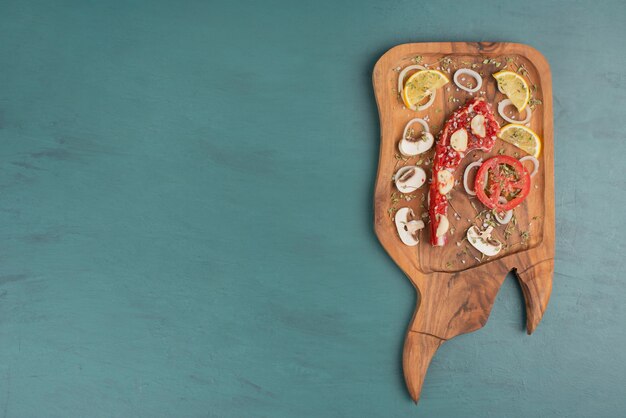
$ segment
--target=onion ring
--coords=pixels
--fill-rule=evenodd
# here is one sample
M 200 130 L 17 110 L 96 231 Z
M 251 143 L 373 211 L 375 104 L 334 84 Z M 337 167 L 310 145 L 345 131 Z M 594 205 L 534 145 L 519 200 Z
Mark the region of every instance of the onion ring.
M 540 163 L 539 162 L 534 156 L 529 156 L 531 155 L 527 156 L 526 156 L 519 159 L 519 161 L 523 163 L 525 161 L 529 160 L 533 163 L 534 167 L 533 172 L 529 175 L 532 177 L 538 172 Z
M 453 78 L 454 83 L 461 89 L 470 93 L 474 93 L 478 91 L 482 86 L 483 80 L 479 73 L 470 69 L 464 68 L 456 71 Z M 468 75 L 473 78 L 477 81 L 477 85 L 473 88 L 469 88 L 462 85 L 457 79 L 462 75 Z
M 403 89 L 404 85 L 404 79 L 406 74 L 411 70 L 425 70 L 426 68 L 420 65 L 410 65 L 406 67 L 399 73 L 398 82 L 398 93 L 400 94 Z
M 468 174 L 471 170 L 474 167 L 478 167 L 483 164 L 481 163 L 483 162 L 482 158 L 477 161 L 470 163 L 466 168 L 464 172 L 463 179 L 463 185 L 467 194 L 471 196 L 476 196 L 476 192 L 469 189 L 468 182 Z
M 504 211 L 504 216 L 501 217 L 499 213 L 495 211 L 495 218 L 498 222 L 499 223 L 503 225 L 507 224 L 511 221 L 513 213 L 512 209 L 505 212 Z M 506 198 L 502 196 L 498 199 L 500 203 L 506 203 Z
M 402 70 L 399 74 L 398 79 L 398 89 L 397 87 L 398 94 L 401 94 L 404 86 L 404 80 L 407 73 L 412 70 L 425 70 L 426 68 L 420 65 L 409 65 Z M 429 100 L 425 104 L 416 106 L 410 110 L 419 111 L 425 110 L 428 108 L 434 103 L 436 95 L 435 91 L 430 92 L 430 96 Z
M 500 101 L 498 105 L 498 112 L 502 118 L 506 121 L 510 123 L 519 124 L 526 124 L 530 122 L 532 112 L 528 106 L 525 108 L 526 116 L 524 120 L 518 121 L 510 118 L 505 115 L 504 111 L 507 106 L 512 105 L 512 101 L 509 99 L 505 99 Z
M 405 139 L 408 131 L 411 125 L 415 124 L 413 123 L 418 123 L 422 125 L 424 129 L 424 132 L 429 133 L 430 133 L 430 130 L 427 122 L 424 120 L 420 118 L 414 118 L 409 121 L 406 125 L 403 134 L 402 139 Z
M 412 108 L 412 110 L 421 111 L 428 109 L 434 103 L 436 96 L 436 91 L 429 91 L 430 95 L 429 101 L 422 105 L 416 106 L 416 108 Z

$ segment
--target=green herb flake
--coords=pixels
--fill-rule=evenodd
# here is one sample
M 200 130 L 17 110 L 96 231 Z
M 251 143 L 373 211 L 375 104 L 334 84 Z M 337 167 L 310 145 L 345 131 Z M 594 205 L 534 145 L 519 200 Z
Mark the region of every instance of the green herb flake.
M 520 231 L 520 235 L 523 244 L 527 243 L 530 237 L 530 235 L 529 231 Z
M 442 67 L 442 68 L 447 69 L 452 64 L 452 60 L 451 58 L 446 56 L 447 57 L 442 57 L 439 61 Z
M 528 76 L 530 74 L 524 65 L 525 64 L 521 64 L 518 69 L 517 72 L 522 75 Z
M 529 105 L 531 109 L 534 109 L 537 105 L 541 105 L 542 103 L 542 101 L 538 99 L 534 99 L 534 98 L 530 100 L 529 101 Z

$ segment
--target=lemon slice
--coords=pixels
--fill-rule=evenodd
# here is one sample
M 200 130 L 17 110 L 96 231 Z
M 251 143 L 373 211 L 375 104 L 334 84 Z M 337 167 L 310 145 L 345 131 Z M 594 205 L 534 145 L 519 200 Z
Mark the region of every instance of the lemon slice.
M 530 99 L 530 90 L 528 85 L 524 78 L 515 72 L 511 71 L 501 71 L 493 74 L 493 76 L 497 81 L 499 91 L 507 96 L 518 110 L 520 112 L 524 110 L 528 104 Z
M 413 74 L 406 82 L 402 91 L 402 98 L 405 105 L 408 109 L 413 109 L 428 96 L 437 89 L 448 83 L 449 80 L 445 74 L 436 70 L 422 70 Z
M 499 136 L 501 139 L 521 149 L 536 158 L 539 156 L 541 149 L 541 139 L 536 133 L 529 128 L 525 126 L 517 124 L 508 124 L 501 129 Z

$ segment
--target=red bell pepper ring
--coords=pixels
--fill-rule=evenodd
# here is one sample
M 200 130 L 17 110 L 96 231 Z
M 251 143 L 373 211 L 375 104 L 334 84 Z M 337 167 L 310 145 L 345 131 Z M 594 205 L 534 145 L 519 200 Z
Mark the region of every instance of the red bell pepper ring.
M 479 200 L 486 206 L 491 209 L 496 209 L 499 211 L 508 211 L 520 205 L 530 192 L 530 188 L 531 182 L 530 175 L 523 165 L 517 159 L 504 155 L 491 157 L 481 165 L 476 175 L 475 186 L 475 191 Z

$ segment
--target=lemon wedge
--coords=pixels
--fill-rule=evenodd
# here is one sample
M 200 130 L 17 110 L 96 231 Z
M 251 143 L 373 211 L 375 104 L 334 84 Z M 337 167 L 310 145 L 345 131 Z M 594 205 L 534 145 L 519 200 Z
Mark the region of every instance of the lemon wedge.
M 541 140 L 539 135 L 526 126 L 517 124 L 508 124 L 501 129 L 499 136 L 502 140 L 511 144 L 530 154 L 536 158 L 539 156 L 541 149 Z
M 524 110 L 528 104 L 530 99 L 530 89 L 525 79 L 517 73 L 512 71 L 501 71 L 493 74 L 493 77 L 497 80 L 498 90 L 507 96 L 518 110 L 520 112 Z
M 436 90 L 449 82 L 448 77 L 442 72 L 435 70 L 422 70 L 411 75 L 404 85 L 401 96 L 406 107 L 410 109 L 415 109 L 417 105 Z

